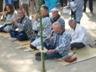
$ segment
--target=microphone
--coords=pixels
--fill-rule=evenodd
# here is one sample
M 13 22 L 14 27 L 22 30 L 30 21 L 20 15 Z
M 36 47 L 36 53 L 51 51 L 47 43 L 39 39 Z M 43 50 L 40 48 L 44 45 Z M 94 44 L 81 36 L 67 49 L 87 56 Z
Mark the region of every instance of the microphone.
M 50 39 L 53 35 L 54 33 L 53 30 L 50 36 Z M 45 39 L 46 42 L 48 39 Z

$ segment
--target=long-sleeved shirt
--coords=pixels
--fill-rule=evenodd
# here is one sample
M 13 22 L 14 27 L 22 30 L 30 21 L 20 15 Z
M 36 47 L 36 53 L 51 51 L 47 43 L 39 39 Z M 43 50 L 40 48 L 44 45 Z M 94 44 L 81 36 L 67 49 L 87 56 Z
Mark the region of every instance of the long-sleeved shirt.
M 62 33 L 58 35 L 56 34 L 53 35 L 49 41 L 46 42 L 51 45 L 56 47 L 55 50 L 57 52 L 61 55 L 63 56 L 61 57 L 64 57 L 68 55 L 70 48 L 70 35 L 67 33 L 63 31 L 62 32 Z
M 69 32 L 71 36 L 71 44 L 74 43 L 82 43 L 86 45 L 87 43 L 87 35 L 86 31 L 81 25 L 77 24 L 75 30 L 73 29 Z
M 76 12 L 76 21 L 79 22 L 81 20 L 83 11 L 83 0 L 69 0 L 69 4 L 71 8 L 72 11 L 75 12 Z
M 42 18 L 42 27 L 43 37 L 45 37 L 46 38 L 49 34 L 50 36 L 52 32 L 51 27 L 52 24 L 50 18 L 48 17 L 44 17 L 46 18 Z M 40 21 L 35 21 L 33 24 L 33 30 L 39 31 L 38 32 L 38 36 L 40 36 Z
M 14 19 L 18 17 L 17 13 L 15 11 L 12 15 L 8 14 L 6 18 L 6 22 L 5 20 L 4 24 L 10 24 L 11 23 L 11 19 Z
M 52 16 L 51 20 L 52 24 L 55 22 L 59 22 L 63 30 L 64 29 L 65 31 L 65 23 L 64 18 L 63 20 L 59 14 L 58 16 L 55 20 Z
M 22 20 L 20 18 L 18 21 L 18 26 L 17 27 L 19 28 L 19 32 L 24 31 L 27 35 L 29 39 L 33 39 L 31 38 L 35 35 L 33 35 L 32 24 L 31 20 L 26 16 L 25 16 L 22 21 L 23 22 L 19 22 Z

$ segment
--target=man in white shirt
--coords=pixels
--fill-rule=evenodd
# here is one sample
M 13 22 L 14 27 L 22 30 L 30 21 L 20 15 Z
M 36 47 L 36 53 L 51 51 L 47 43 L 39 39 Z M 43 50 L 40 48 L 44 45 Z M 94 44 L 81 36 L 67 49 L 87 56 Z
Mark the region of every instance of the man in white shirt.
M 69 26 L 73 29 L 70 31 L 71 39 L 71 43 L 70 41 L 72 51 L 74 48 L 79 49 L 85 47 L 85 46 L 87 43 L 87 34 L 85 28 L 83 27 L 79 24 L 77 24 L 75 20 L 69 20 Z

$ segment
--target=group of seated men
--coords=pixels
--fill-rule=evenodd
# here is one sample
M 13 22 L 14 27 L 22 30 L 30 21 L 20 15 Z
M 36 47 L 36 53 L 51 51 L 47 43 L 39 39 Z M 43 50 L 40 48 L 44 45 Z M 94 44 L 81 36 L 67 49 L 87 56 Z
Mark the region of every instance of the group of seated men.
M 66 32 L 65 27 L 65 23 L 61 16 L 59 14 L 59 10 L 57 8 L 53 8 L 51 11 L 52 13 L 52 17 L 49 16 L 48 11 L 48 7 L 47 7 L 43 5 L 42 5 L 40 9 L 41 10 L 42 24 L 42 31 L 43 35 L 42 33 L 43 38 L 44 46 L 47 50 L 45 53 L 45 57 L 48 59 L 56 57 L 54 58 L 60 58 L 64 57 L 68 55 L 70 49 L 72 49 L 73 51 L 74 48 L 79 49 L 85 47 L 87 43 L 87 35 L 86 31 L 80 24 L 76 23 L 76 21 L 71 19 L 68 23 L 69 23 L 69 26 L 73 29 L 69 32 Z M 18 16 L 19 17 L 15 19 L 12 19 L 12 25 L 17 26 L 14 28 L 10 29 L 9 34 L 10 32 L 11 39 L 15 41 L 16 40 L 21 40 L 19 41 L 27 40 L 31 40 L 30 46 L 30 50 L 31 49 L 37 50 L 38 49 L 37 47 L 41 45 L 40 34 L 41 30 L 40 32 L 40 20 L 38 14 L 34 14 L 32 17 L 33 22 L 31 22 L 31 21 L 25 14 L 25 13 L 24 9 L 19 9 L 17 10 Z M 18 27 L 18 31 L 17 29 Z

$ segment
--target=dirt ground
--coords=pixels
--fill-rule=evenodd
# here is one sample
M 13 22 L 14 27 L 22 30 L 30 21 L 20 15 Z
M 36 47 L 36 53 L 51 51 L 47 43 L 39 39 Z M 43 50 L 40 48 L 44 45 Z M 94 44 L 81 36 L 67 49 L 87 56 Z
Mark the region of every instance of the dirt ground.
M 19 45 L 15 43 L 10 41 L 9 39 L 5 38 L 2 36 L 0 36 L 0 72 L 41 72 L 41 62 L 35 61 L 35 55 L 34 57 L 35 53 L 33 52 L 24 52 L 24 49 L 22 49 L 16 50 L 15 47 L 19 46 Z M 63 65 L 53 60 L 47 60 L 45 61 L 46 65 L 46 68 L 47 72 L 96 72 L 96 58 L 91 58 L 93 59 L 89 59 L 89 60 L 74 64 L 66 66 Z M 95 6 L 96 8 L 96 3 L 94 3 L 94 12 L 92 15 L 90 12 L 88 8 L 87 7 L 87 12 L 82 14 L 84 15 L 83 16 L 81 21 L 81 25 L 86 28 L 88 35 L 89 38 L 88 41 L 89 42 L 92 40 L 96 39 L 96 33 L 95 35 L 96 31 L 96 10 Z M 70 14 L 66 14 L 62 13 L 62 10 L 60 13 L 64 19 L 66 23 L 66 29 L 68 30 L 70 29 L 68 25 L 68 21 L 70 18 Z M 1 21 L 0 24 L 2 24 Z

